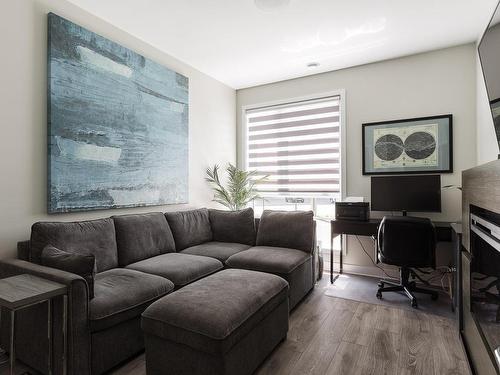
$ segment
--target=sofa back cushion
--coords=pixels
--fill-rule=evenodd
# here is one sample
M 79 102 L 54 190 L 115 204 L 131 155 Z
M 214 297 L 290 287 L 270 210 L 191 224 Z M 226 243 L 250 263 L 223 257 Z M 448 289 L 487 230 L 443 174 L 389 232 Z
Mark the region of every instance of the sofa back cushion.
M 187 211 L 169 212 L 165 213 L 169 225 L 172 231 L 177 251 L 206 242 L 212 241 L 212 234 L 209 217 L 208 209 L 204 208 Z
M 111 218 L 76 222 L 38 222 L 33 224 L 31 234 L 31 261 L 40 264 L 42 252 L 46 245 L 51 245 L 66 252 L 84 254 L 91 254 L 95 255 L 97 273 L 118 266 L 118 258 L 114 224 Z
M 169 252 L 175 252 L 175 245 L 172 233 L 164 215 L 161 213 L 152 213 L 116 216 L 112 217 L 115 226 L 118 251 L 118 264 L 123 267 L 135 262 Z
M 228 242 L 246 244 L 251 246 L 255 246 L 255 229 L 254 212 L 252 208 L 249 208 L 238 211 L 226 211 L 211 209 L 209 209 L 209 215 L 212 233 L 213 233 L 213 241 L 222 242 Z
M 260 219 L 258 229 L 256 242 L 257 246 L 271 246 L 298 249 L 309 253 L 313 251 L 314 241 L 314 223 L 312 211 L 296 211 L 292 212 L 284 211 L 275 211 L 265 210 Z
M 65 252 L 50 245 L 47 245 L 43 250 L 41 256 L 41 264 L 48 267 L 54 268 L 76 274 L 84 278 L 88 285 L 89 297 L 90 299 L 94 298 L 94 280 L 96 268 L 95 257 L 93 254 L 82 254 Z

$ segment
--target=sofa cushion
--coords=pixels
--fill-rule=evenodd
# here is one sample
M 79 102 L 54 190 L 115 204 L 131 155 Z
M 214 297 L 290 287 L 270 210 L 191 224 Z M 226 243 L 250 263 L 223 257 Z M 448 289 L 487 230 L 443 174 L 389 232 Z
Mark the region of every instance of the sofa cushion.
M 40 264 L 41 254 L 46 245 L 51 245 L 66 252 L 84 254 L 92 254 L 95 256 L 97 272 L 107 270 L 118 266 L 117 248 L 116 241 L 114 224 L 111 218 L 74 222 L 40 222 L 33 224 L 31 232 L 31 261 Z
M 41 264 L 48 267 L 54 268 L 76 274 L 84 278 L 88 286 L 89 296 L 91 300 L 94 296 L 94 282 L 96 263 L 94 254 L 78 254 L 66 252 L 49 245 L 44 248 L 41 257 Z
M 287 299 L 288 285 L 285 280 L 274 275 L 244 270 L 224 270 L 174 292 L 151 305 L 142 315 L 142 327 L 144 332 L 153 335 L 206 352 L 215 354 L 227 351 L 267 315 L 281 303 Z
M 259 222 L 256 243 L 257 246 L 271 246 L 296 249 L 310 253 L 313 251 L 314 239 L 314 223 L 312 211 L 295 211 L 291 212 L 283 211 L 275 211 L 265 210 L 262 215 Z
M 223 268 L 223 264 L 218 260 L 213 258 L 187 254 L 175 253 L 168 253 L 134 263 L 127 266 L 127 269 L 133 269 L 139 271 L 164 277 L 172 281 L 176 287 L 181 287 L 203 277 L 213 273 Z
M 246 269 L 277 274 L 289 274 L 302 264 L 311 258 L 311 255 L 299 250 L 287 248 L 259 246 L 256 246 L 232 256 L 226 261 L 227 266 L 233 268 Z
M 181 251 L 181 253 L 186 254 L 199 255 L 214 258 L 224 262 L 232 255 L 250 248 L 249 245 L 239 243 L 217 242 L 209 242 L 187 248 Z
M 90 325 L 93 332 L 105 329 L 140 315 L 149 304 L 172 291 L 175 288 L 172 282 L 160 276 L 152 275 L 129 269 L 116 268 L 97 274 L 95 278 L 95 296 L 90 302 Z
M 148 213 L 144 214 L 139 214 L 115 216 L 112 217 L 115 226 L 118 251 L 118 262 L 120 266 L 125 266 L 132 263 L 161 254 L 171 252 L 175 252 L 175 245 L 172 233 L 163 213 Z
M 177 251 L 206 242 L 212 241 L 212 234 L 209 217 L 208 209 L 203 208 L 195 210 L 174 212 L 169 212 L 165 213 L 169 225 L 172 231 Z
M 209 215 L 211 227 L 213 235 L 213 241 L 222 242 L 226 242 L 246 244 L 250 246 L 255 246 L 255 227 L 254 212 L 252 208 L 248 208 L 240 211 L 228 211 L 209 209 Z

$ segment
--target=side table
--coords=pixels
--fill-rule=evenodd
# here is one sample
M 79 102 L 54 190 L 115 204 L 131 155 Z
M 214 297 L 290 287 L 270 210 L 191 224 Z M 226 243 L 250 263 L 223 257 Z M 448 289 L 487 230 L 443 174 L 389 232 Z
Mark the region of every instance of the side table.
M 29 274 L 23 274 L 3 279 L 0 279 L 0 309 L 4 308 L 10 311 L 11 326 L 10 327 L 10 347 L 9 351 L 10 367 L 10 374 L 14 375 L 15 359 L 15 312 L 38 304 L 47 302 L 47 320 L 48 356 L 47 361 L 49 375 L 52 374 L 52 360 L 53 356 L 52 339 L 52 300 L 54 297 L 63 296 L 63 325 L 62 329 L 63 337 L 63 374 L 66 374 L 67 369 L 66 362 L 67 355 L 66 351 L 67 343 L 66 339 L 67 319 L 67 286 Z

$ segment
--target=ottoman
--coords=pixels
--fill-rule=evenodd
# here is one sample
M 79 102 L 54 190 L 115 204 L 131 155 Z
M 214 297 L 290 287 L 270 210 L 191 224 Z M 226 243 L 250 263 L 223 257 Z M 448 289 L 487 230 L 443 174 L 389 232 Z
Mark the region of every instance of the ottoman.
M 188 285 L 160 299 L 148 307 L 142 315 L 142 328 L 144 333 L 146 352 L 146 367 L 148 375 L 173 374 L 177 375 L 214 374 L 251 374 L 270 353 L 278 343 L 285 339 L 288 329 L 288 283 L 279 276 L 250 270 L 227 269 Z

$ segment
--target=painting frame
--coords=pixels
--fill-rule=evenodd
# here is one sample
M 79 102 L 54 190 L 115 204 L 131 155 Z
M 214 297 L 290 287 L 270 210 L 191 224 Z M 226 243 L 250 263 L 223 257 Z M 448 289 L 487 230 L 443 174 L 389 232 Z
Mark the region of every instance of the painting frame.
M 435 173 L 453 173 L 453 115 L 449 114 L 365 123 L 362 124 L 362 175 L 368 175 L 428 174 Z M 378 154 L 377 147 L 381 139 L 380 147 L 388 157 Z M 392 133 L 401 133 L 399 134 L 383 134 L 384 130 L 390 129 Z M 395 138 L 398 142 L 390 142 Z M 410 146 L 417 145 L 420 149 Z M 410 152 L 411 158 L 406 152 Z M 415 132 L 411 133 L 412 128 Z M 381 148 L 385 145 L 386 149 Z M 393 152 L 391 155 L 391 147 Z
M 137 52 L 53 13 L 48 13 L 47 86 L 47 129 L 48 133 L 47 164 L 47 213 L 52 214 L 57 213 L 189 203 L 189 78 Z

